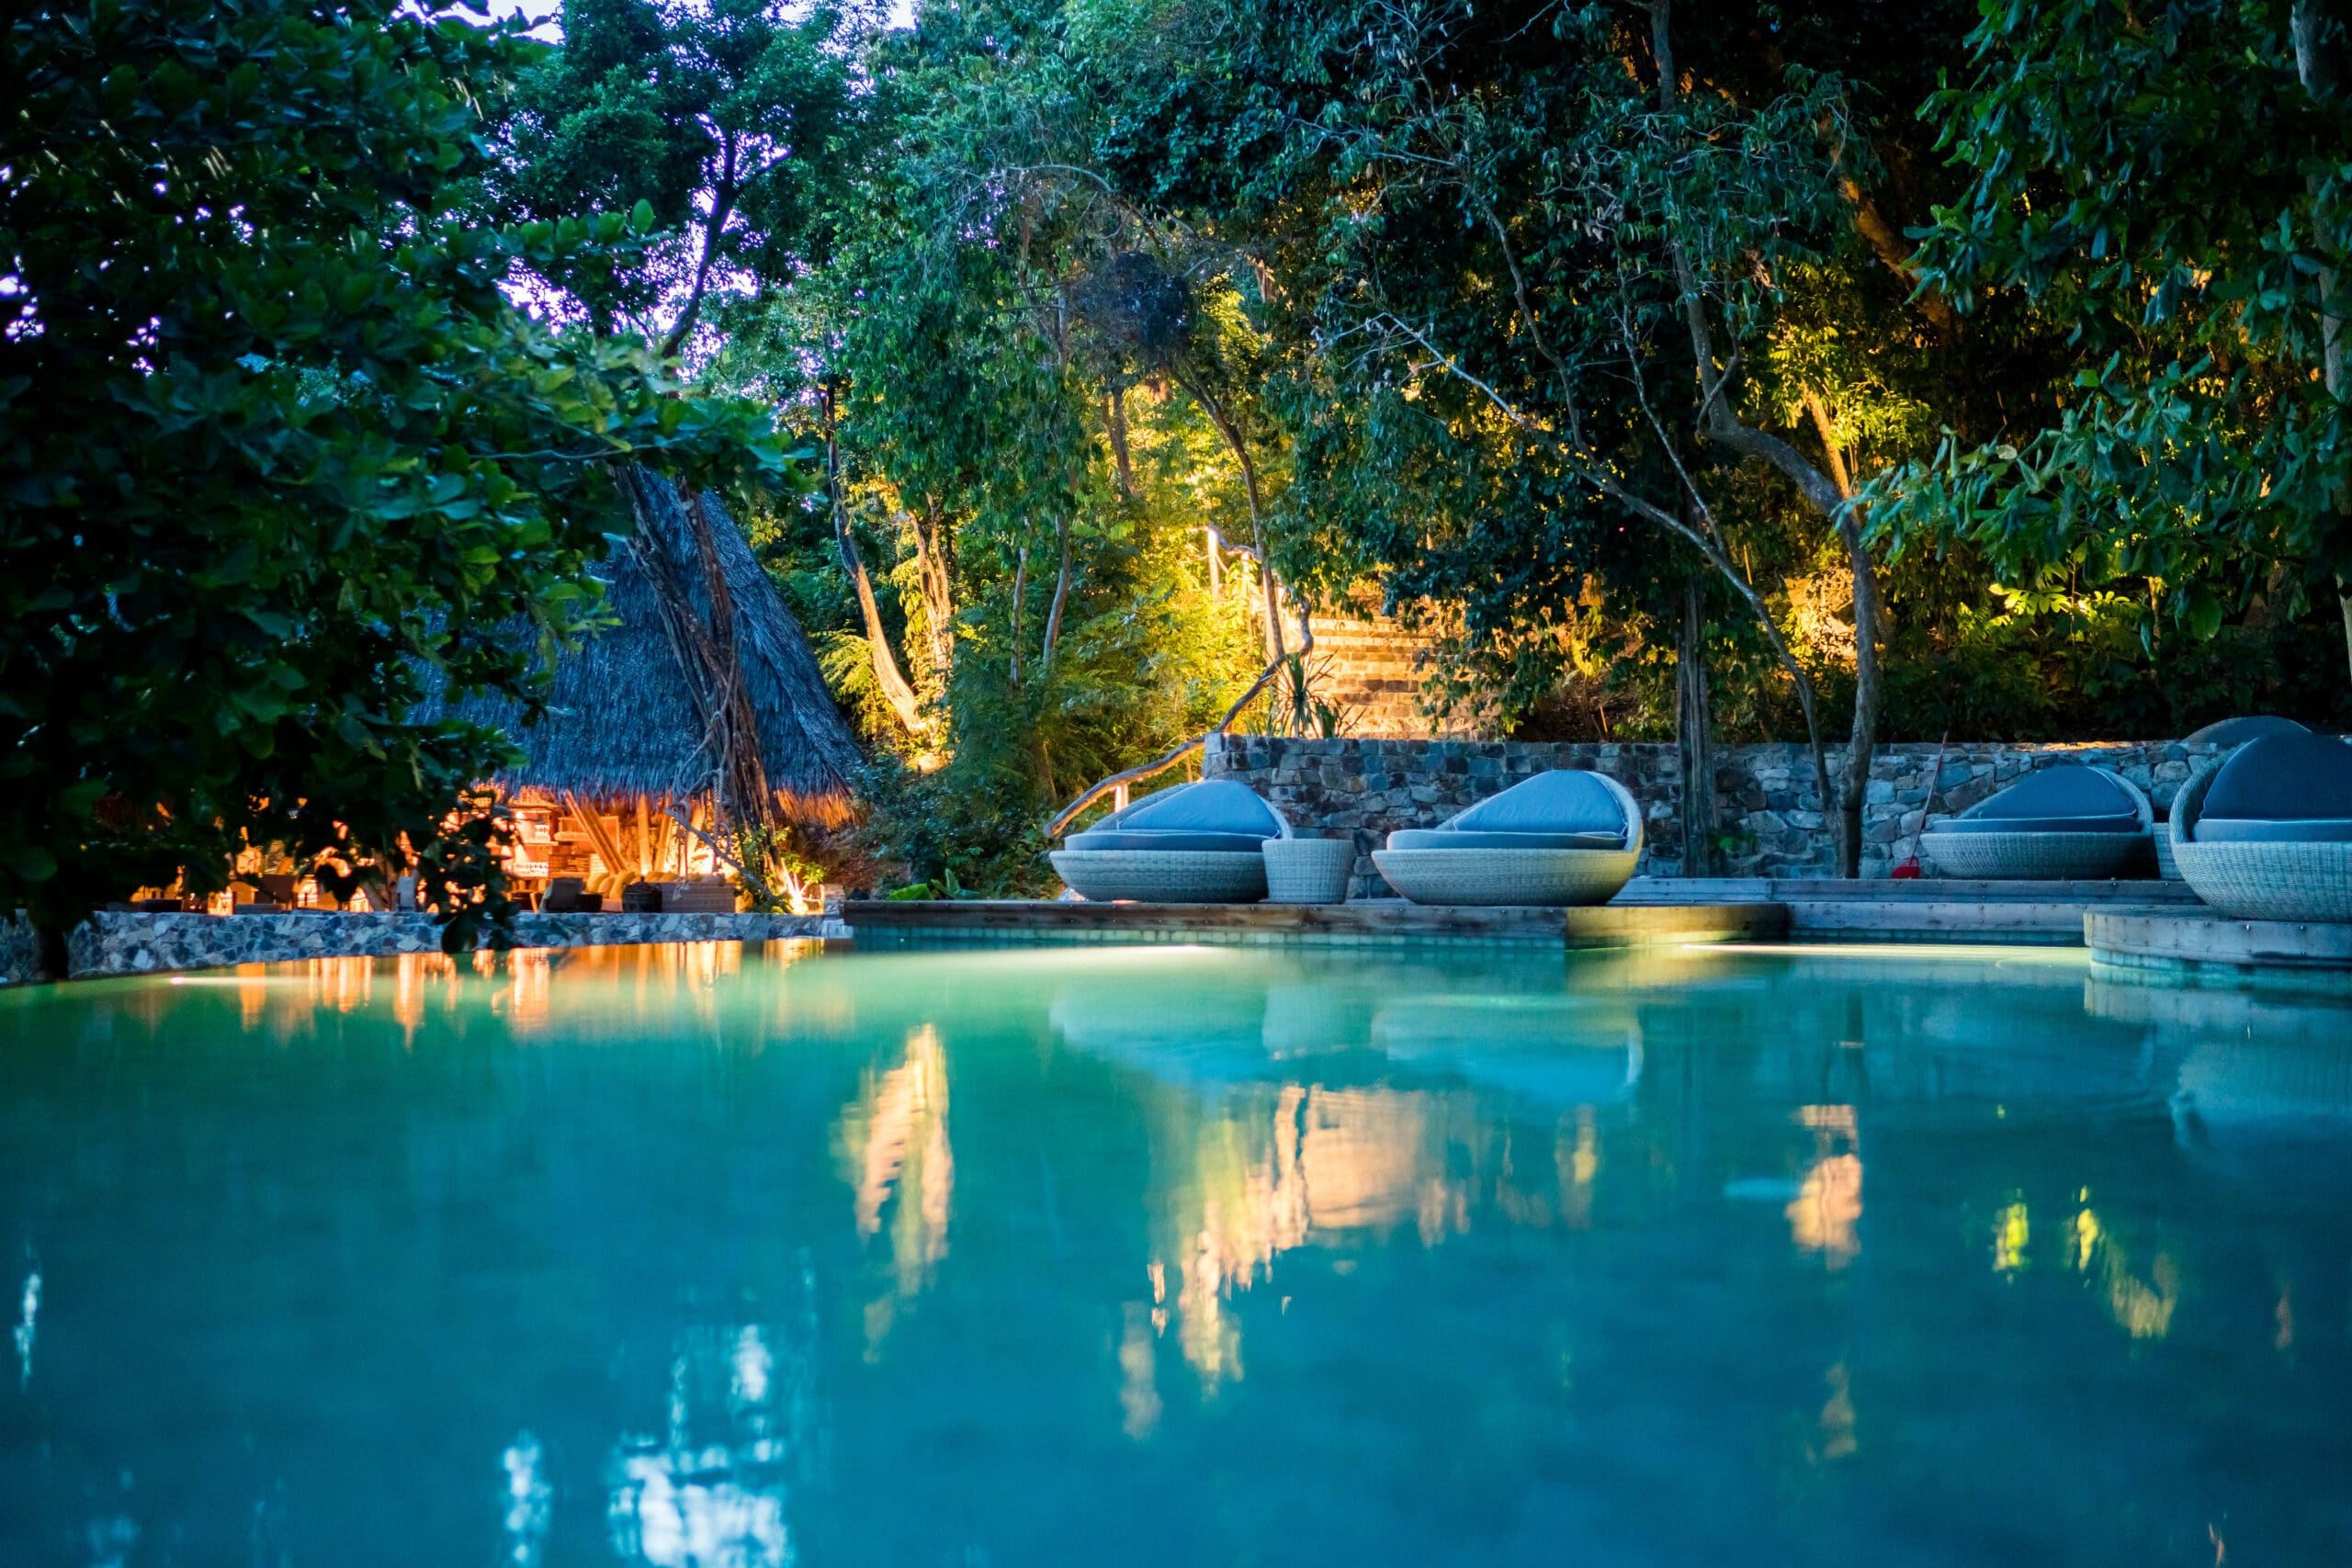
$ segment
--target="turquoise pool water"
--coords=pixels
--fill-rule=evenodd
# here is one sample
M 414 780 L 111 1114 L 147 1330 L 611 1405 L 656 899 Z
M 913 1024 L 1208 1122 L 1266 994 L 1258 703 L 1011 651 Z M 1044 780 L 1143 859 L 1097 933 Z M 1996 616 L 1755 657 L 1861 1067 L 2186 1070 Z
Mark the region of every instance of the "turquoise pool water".
M 2337 1564 L 2352 1556 L 2352 1014 L 2340 1006 L 2107 984 L 2073 954 L 2016 951 L 1698 952 L 1553 957 L 1099 949 L 842 955 L 777 948 L 615 950 L 476 964 L 360 960 L 0 997 L 0 1562 L 13 1564 Z

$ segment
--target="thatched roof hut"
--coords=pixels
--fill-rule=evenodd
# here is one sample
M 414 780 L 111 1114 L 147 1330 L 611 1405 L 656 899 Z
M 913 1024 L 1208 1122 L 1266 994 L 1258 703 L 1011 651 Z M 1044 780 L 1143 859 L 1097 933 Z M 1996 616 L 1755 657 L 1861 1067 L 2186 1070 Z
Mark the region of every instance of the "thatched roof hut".
M 846 819 L 860 752 L 820 674 L 805 634 L 715 496 L 702 495 L 698 518 L 669 481 L 640 468 L 622 477 L 639 527 L 596 571 L 618 624 L 558 657 L 548 714 L 526 728 L 514 703 L 480 697 L 455 705 L 454 716 L 507 730 L 526 760 L 493 781 L 505 789 L 594 799 L 684 799 L 727 791 L 729 733 L 749 729 L 756 768 L 786 818 L 834 825 Z

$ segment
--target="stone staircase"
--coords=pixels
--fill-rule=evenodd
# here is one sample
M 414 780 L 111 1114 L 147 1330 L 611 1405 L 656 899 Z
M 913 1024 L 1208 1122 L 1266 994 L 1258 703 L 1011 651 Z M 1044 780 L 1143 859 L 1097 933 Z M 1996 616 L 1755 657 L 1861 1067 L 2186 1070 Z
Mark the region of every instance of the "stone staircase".
M 1478 733 L 1475 720 L 1465 716 L 1430 716 L 1423 711 L 1421 675 L 1416 657 L 1428 643 L 1386 618 L 1317 615 L 1313 622 L 1317 648 L 1310 662 L 1317 694 L 1344 712 L 1341 733 L 1351 736 L 1390 739 L 1460 738 Z

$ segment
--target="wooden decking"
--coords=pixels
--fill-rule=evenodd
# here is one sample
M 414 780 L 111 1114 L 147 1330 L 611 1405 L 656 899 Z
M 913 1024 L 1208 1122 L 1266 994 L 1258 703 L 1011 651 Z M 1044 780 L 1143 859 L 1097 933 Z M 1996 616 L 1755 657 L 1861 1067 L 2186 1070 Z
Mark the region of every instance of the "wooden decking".
M 1917 879 L 1820 880 L 1778 879 L 1637 879 L 1614 901 L 1618 904 L 1696 898 L 1770 902 L 1787 908 L 1791 935 L 1814 939 L 2083 944 L 2086 917 L 2093 912 L 2129 910 L 2199 910 L 2203 907 L 2185 883 L 2145 880 L 2054 882 Z

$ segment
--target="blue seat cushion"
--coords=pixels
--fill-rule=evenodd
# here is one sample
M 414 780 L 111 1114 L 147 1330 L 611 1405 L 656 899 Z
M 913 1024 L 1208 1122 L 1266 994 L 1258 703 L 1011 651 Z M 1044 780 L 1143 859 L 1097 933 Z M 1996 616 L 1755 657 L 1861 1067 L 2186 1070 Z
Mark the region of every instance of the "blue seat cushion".
M 2132 817 L 2137 827 L 2138 803 L 2114 777 L 2082 764 L 2063 763 L 2030 772 L 2006 789 L 1964 812 L 1961 820 L 2043 820 L 2054 818 L 2103 818 L 2124 815 Z M 1975 830 L 2048 830 L 2013 827 Z
M 1390 832 L 1385 845 L 1388 850 L 1623 850 L 1625 841 L 1622 833 L 1556 833 L 1465 831 L 1451 828 L 1408 829 Z
M 1536 775 L 1456 815 L 1444 825 L 1444 830 L 1482 832 L 1615 835 L 1621 842 L 1629 826 L 1621 802 L 1594 773 L 1580 770 L 1557 770 Z
M 2307 733 L 2306 728 L 2296 721 L 2277 716 L 2245 716 L 2221 720 L 2192 732 L 2185 738 L 2186 743 L 2233 747 L 2273 734 L 2289 733 Z
M 2308 733 L 2279 733 L 2252 740 L 2237 749 L 2216 773 L 2203 800 L 2192 837 L 2205 837 L 2205 823 L 2212 818 L 2272 821 L 2305 821 L 2352 818 L 2352 748 L 2335 739 Z
M 2088 817 L 2018 817 L 1998 818 L 1962 817 L 1929 825 L 1925 830 L 1931 833 L 1975 834 L 2062 832 L 2088 833 L 2132 833 L 2141 831 L 2143 826 L 2136 815 Z
M 2278 819 L 2218 818 L 2203 815 L 2193 825 L 2193 840 L 2201 842 L 2352 842 L 2352 818 Z
M 1097 829 L 1066 837 L 1064 848 L 1074 852 L 1204 852 L 1259 853 L 1268 835 L 1169 830 L 1130 830 Z
M 1203 780 L 1156 793 L 1102 820 L 1092 830 L 1199 832 L 1250 835 L 1261 840 L 1282 835 L 1282 822 L 1264 800 L 1244 785 L 1227 780 Z

